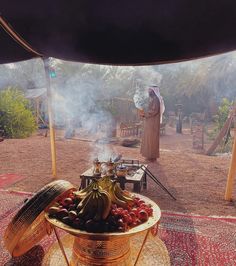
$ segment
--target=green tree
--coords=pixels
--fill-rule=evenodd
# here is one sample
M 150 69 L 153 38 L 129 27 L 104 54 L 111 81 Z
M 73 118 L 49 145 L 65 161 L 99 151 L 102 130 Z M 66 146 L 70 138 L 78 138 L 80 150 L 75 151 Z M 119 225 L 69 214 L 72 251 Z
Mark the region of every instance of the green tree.
M 224 125 L 227 119 L 231 108 L 233 104 L 233 101 L 229 101 L 227 98 L 223 98 L 220 106 L 219 106 L 217 114 L 215 118 L 216 119 L 217 127 L 218 132 Z
M 46 84 L 43 63 L 41 59 L 30 59 L 32 60 L 23 61 L 15 63 L 12 63 L 0 65 L 0 71 L 1 77 L 0 84 L 0 88 L 5 88 L 9 86 L 14 87 L 19 87 L 25 90 L 28 89 L 40 88 L 45 87 L 45 82 Z
M 222 98 L 234 99 L 236 96 L 235 84 L 236 80 L 235 72 L 236 68 L 236 53 L 234 52 L 191 61 L 174 64 L 156 66 L 155 68 L 162 76 L 162 80 L 160 86 L 165 102 L 167 110 L 173 110 L 176 103 L 183 103 L 184 113 L 189 115 L 193 112 L 201 112 L 206 110 L 211 116 L 210 104 L 214 103 L 219 106 Z
M 27 98 L 26 100 L 22 92 L 18 89 L 10 87 L 0 92 L 0 129 L 4 131 L 4 136 L 11 138 L 22 138 L 30 136 L 36 129 L 36 122 L 34 117 L 32 113 L 28 108 L 29 104 Z

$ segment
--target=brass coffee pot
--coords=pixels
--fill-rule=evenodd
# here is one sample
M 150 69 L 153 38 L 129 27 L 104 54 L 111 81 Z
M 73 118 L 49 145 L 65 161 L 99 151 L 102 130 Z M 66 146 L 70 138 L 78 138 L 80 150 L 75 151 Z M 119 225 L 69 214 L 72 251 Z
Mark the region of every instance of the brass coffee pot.
M 109 161 L 105 163 L 106 167 L 106 175 L 110 176 L 114 176 L 115 172 L 115 169 L 117 164 L 111 160 L 111 157 Z
M 96 176 L 100 176 L 101 174 L 101 172 L 102 168 L 101 170 L 102 162 L 99 161 L 97 157 L 93 162 L 94 169 L 93 170 L 93 174 Z

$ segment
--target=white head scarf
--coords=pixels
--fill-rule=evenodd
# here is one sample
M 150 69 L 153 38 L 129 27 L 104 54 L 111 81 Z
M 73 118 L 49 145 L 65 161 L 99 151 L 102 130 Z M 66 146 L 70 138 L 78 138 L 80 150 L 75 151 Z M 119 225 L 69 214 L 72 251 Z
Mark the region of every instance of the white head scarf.
M 165 111 L 165 107 L 163 98 L 160 94 L 159 87 L 155 85 L 152 85 L 148 87 L 149 89 L 153 90 L 153 91 L 158 98 L 160 102 L 160 123 L 162 123 L 162 119 L 164 111 Z

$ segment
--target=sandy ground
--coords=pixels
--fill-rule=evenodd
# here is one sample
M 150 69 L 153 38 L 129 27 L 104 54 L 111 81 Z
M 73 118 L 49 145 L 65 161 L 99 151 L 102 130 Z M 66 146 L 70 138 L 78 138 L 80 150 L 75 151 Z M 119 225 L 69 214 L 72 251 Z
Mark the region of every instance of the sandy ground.
M 197 151 L 192 149 L 192 137 L 188 129 L 184 129 L 182 134 L 176 134 L 174 128 L 167 128 L 166 134 L 161 137 L 161 156 L 156 163 L 150 163 L 149 168 L 153 173 L 168 189 L 177 199 L 176 202 L 165 192 L 148 177 L 148 190 L 142 190 L 142 193 L 157 202 L 162 210 L 166 210 L 204 215 L 236 216 L 236 204 L 235 200 L 231 202 L 224 201 L 225 188 L 230 161 L 230 156 L 208 156 L 201 154 Z M 7 139 L 0 143 L 0 174 L 9 173 L 16 173 L 25 177 L 24 179 L 13 184 L 6 189 L 10 190 L 31 191 L 37 191 L 45 184 L 53 180 L 51 173 L 50 136 L 45 137 L 42 131 L 29 138 L 25 139 Z M 79 187 L 80 183 L 80 174 L 88 168 L 92 166 L 92 160 L 96 155 L 97 151 L 95 148 L 95 138 L 81 138 L 67 140 L 63 138 L 62 132 L 57 132 L 56 142 L 57 154 L 57 171 L 58 179 L 68 180 Z M 121 154 L 126 158 L 135 158 L 144 161 L 139 152 L 139 147 L 131 148 L 124 147 L 118 144 L 113 145 L 106 145 L 106 149 L 108 148 L 117 154 Z M 236 198 L 236 181 L 235 183 L 233 194 Z M 133 188 L 128 185 L 128 189 Z

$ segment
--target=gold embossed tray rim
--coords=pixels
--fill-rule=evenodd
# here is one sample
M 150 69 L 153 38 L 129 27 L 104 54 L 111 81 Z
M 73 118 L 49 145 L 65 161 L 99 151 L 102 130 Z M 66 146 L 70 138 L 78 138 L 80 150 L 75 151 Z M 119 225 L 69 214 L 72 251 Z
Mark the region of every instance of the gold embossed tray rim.
M 145 201 L 146 204 L 151 204 L 151 205 L 153 209 L 153 216 L 149 217 L 148 221 L 137 226 L 132 228 L 125 232 L 116 232 L 106 233 L 108 232 L 100 233 L 90 233 L 86 231 L 73 228 L 71 226 L 67 225 L 60 221 L 55 218 L 50 218 L 46 212 L 45 216 L 48 222 L 54 226 L 59 228 L 75 236 L 83 237 L 88 238 L 105 238 L 124 237 L 135 234 L 147 230 L 155 225 L 160 219 L 161 215 L 161 211 L 158 205 L 153 201 L 147 197 L 144 196 L 139 194 L 131 193 L 134 195 Z

